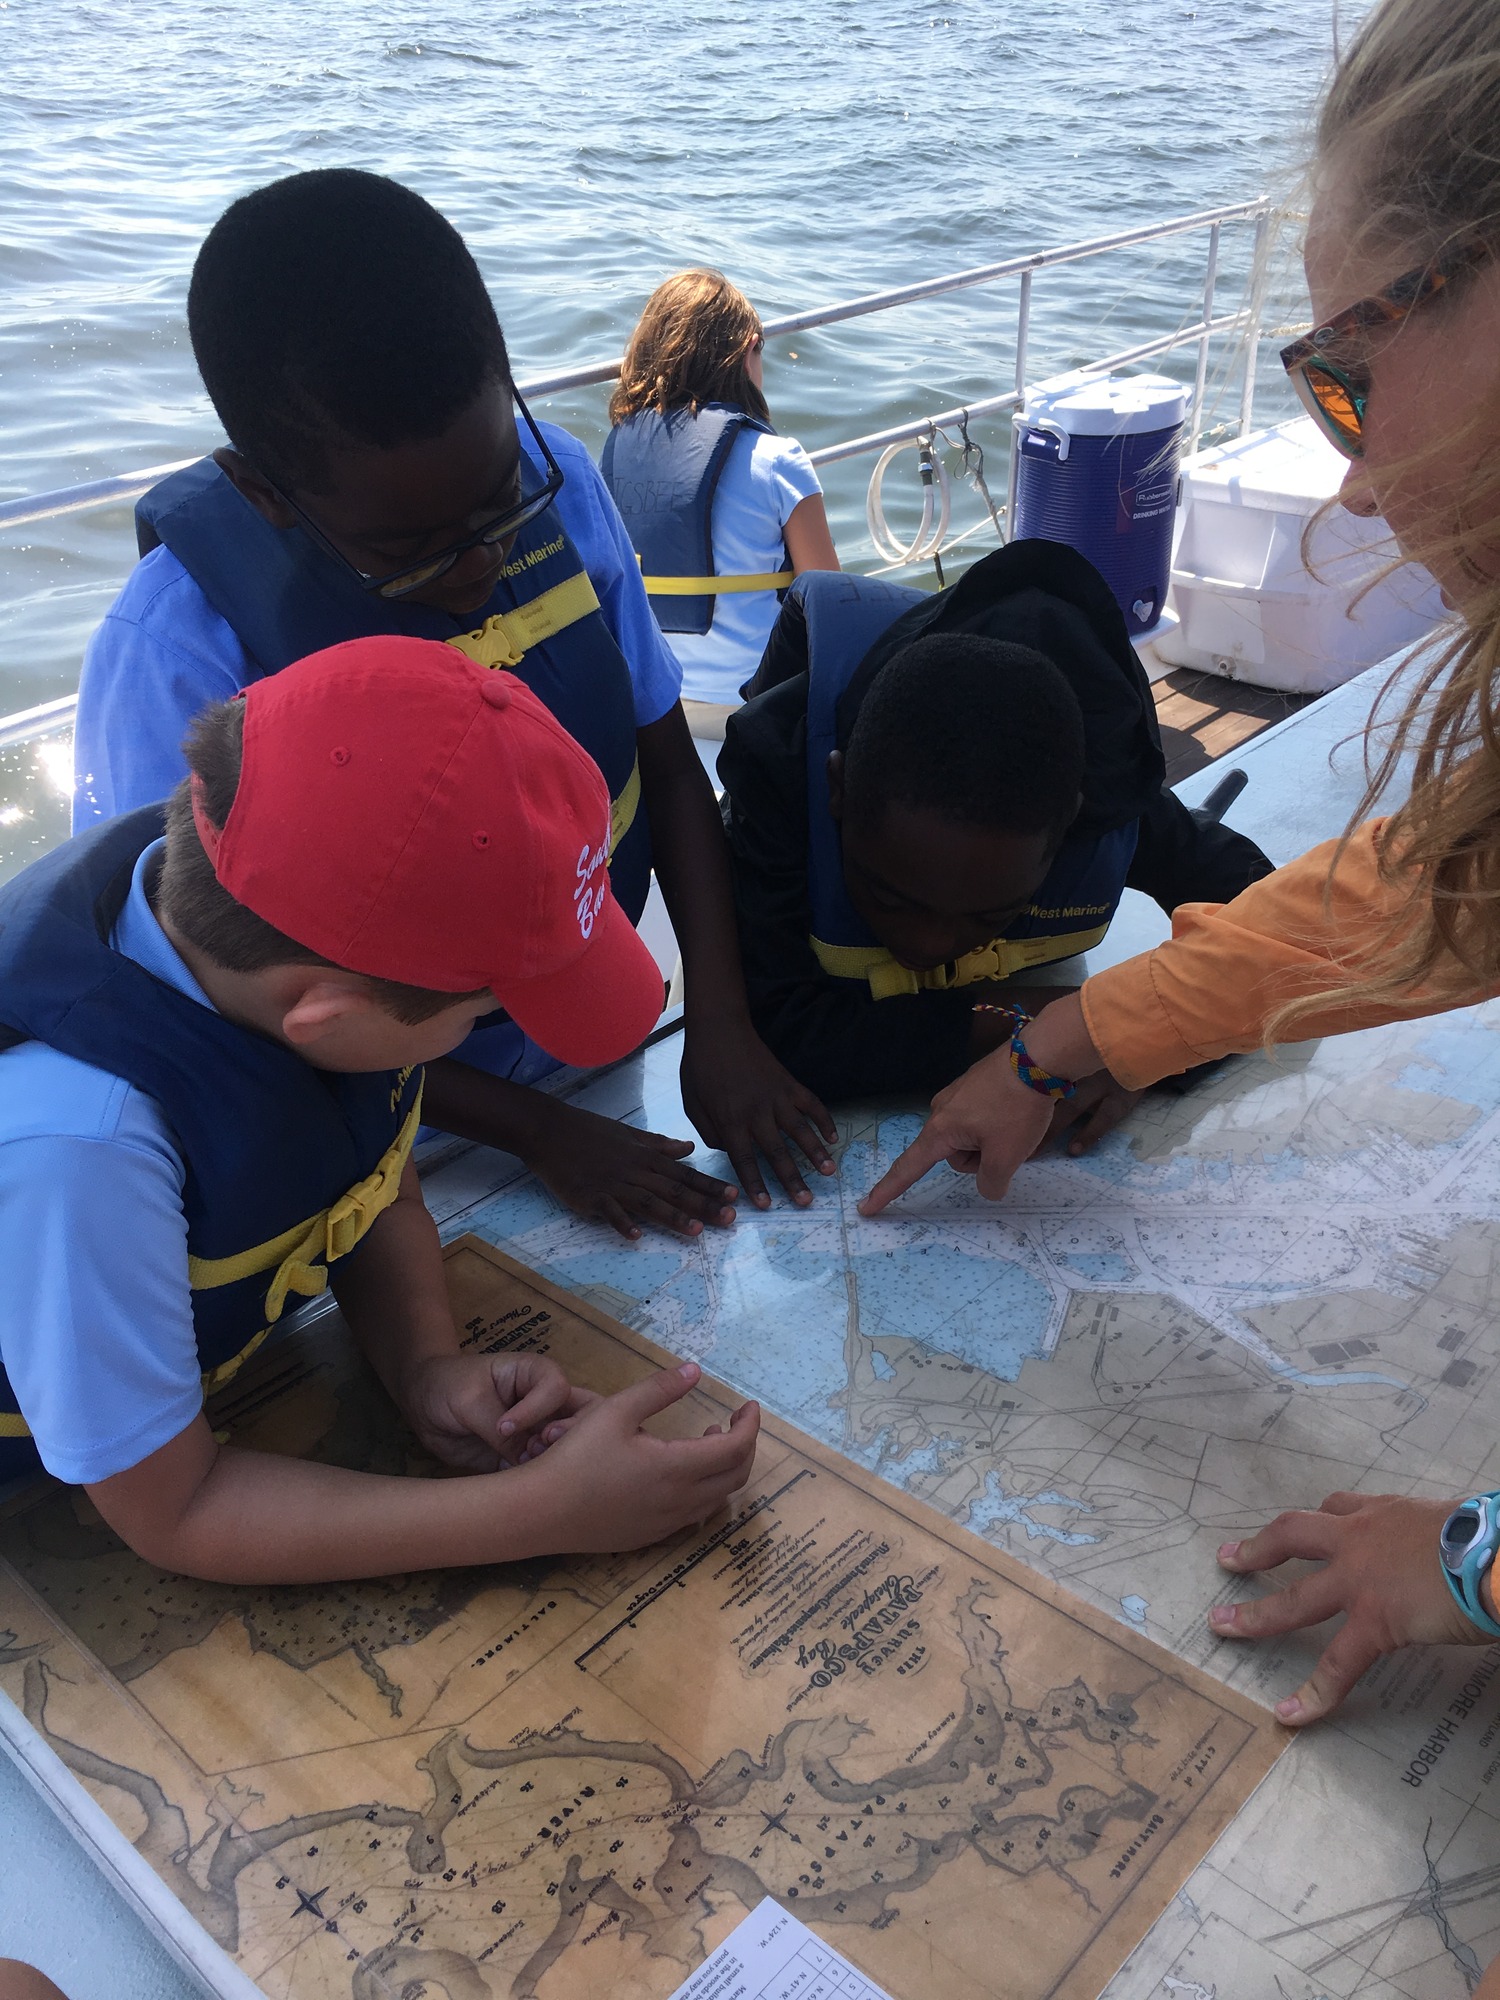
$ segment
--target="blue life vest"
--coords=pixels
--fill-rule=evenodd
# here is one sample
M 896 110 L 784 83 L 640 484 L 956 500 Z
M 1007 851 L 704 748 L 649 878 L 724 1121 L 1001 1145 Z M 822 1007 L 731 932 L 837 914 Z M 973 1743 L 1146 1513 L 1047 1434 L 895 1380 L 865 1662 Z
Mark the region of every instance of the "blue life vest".
M 444 641 L 482 664 L 516 672 L 598 765 L 613 800 L 611 887 L 632 922 L 638 921 L 650 887 L 649 831 L 640 803 L 634 694 L 628 665 L 599 609 L 598 594 L 552 508 L 520 532 L 490 599 L 466 631 L 446 612 L 370 593 L 298 528 L 274 529 L 208 458 L 154 485 L 138 504 L 135 515 L 141 552 L 164 542 L 235 633 L 260 673 L 266 676 L 311 653 L 352 638 L 391 633 Z
M 996 979 L 1088 950 L 1101 941 L 1118 905 L 1137 843 L 1139 816 L 1163 781 L 1164 767 L 1150 692 L 1113 599 L 1089 563 L 1061 545 L 1019 541 L 986 557 L 947 590 L 932 594 L 849 573 L 808 572 L 796 581 L 749 695 L 752 699 L 800 667 L 807 673 L 806 764 L 812 949 L 831 976 L 866 980 L 875 999 Z M 1088 743 L 1083 807 L 1027 912 L 991 943 L 948 965 L 920 972 L 901 966 L 861 921 L 846 894 L 839 828 L 827 810 L 827 757 L 846 747 L 862 698 L 885 660 L 924 633 L 961 628 L 1032 645 L 1057 664 L 1081 699 Z
M 395 1196 L 420 1120 L 421 1069 L 351 1075 L 316 1070 L 279 1043 L 241 1027 L 160 980 L 107 943 L 141 854 L 164 830 L 159 805 L 101 824 L 50 852 L 0 890 L 0 1048 L 34 1039 L 129 1082 L 159 1103 L 183 1158 L 189 1282 L 205 1394 L 222 1385 L 266 1336 L 292 1295 L 314 1296 L 325 1287 L 328 1263 L 353 1251 Z M 35 1465 L 34 1449 L 9 1382 L 0 1366 L 0 1478 Z
M 684 406 L 667 413 L 644 409 L 612 428 L 601 455 L 601 471 L 641 561 L 645 587 L 662 631 L 700 635 L 710 631 L 718 594 L 782 589 L 793 580 L 790 568 L 766 574 L 718 576 L 713 553 L 712 512 L 715 492 L 732 448 L 743 430 L 773 435 L 772 426 L 735 405 L 709 403 L 694 411 Z

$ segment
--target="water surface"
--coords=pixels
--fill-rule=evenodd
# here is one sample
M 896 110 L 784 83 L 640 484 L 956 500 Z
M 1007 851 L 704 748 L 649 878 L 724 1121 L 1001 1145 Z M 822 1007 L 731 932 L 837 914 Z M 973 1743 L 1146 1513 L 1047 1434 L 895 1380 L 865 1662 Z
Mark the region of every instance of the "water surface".
M 321 9 L 304 1 L 0 0 L 0 498 L 188 456 L 220 441 L 187 346 L 182 304 L 195 247 L 229 199 L 273 176 L 345 163 L 389 172 L 423 191 L 462 228 L 488 278 L 522 376 L 618 352 L 651 286 L 685 262 L 718 263 L 770 314 L 1254 195 L 1284 177 L 1330 51 L 1330 10 L 1317 0 L 963 0 L 937 7 L 880 0 L 524 0 L 502 7 L 374 3 Z M 1006 388 L 1013 374 L 1014 281 L 772 344 L 766 385 L 779 425 L 814 448 Z M 134 558 L 126 508 L 0 533 L 0 714 L 72 689 L 84 641 Z M 1201 291 L 1202 237 L 1043 274 L 1036 280 L 1033 379 L 1193 320 Z M 57 835 L 63 749 L 0 752 L 0 841 L 21 855 Z M 868 567 L 862 460 L 829 469 L 830 512 L 845 559 Z M 552 400 L 546 411 L 597 444 L 603 433 L 603 390 Z M 1221 305 L 1235 304 L 1245 269 L 1243 231 L 1226 240 Z M 1004 424 L 975 425 L 1003 492 Z M 1267 373 L 1266 415 L 1287 409 Z M 977 519 L 980 503 L 965 491 L 956 512 Z M 1190 353 L 1164 365 L 1190 375 Z

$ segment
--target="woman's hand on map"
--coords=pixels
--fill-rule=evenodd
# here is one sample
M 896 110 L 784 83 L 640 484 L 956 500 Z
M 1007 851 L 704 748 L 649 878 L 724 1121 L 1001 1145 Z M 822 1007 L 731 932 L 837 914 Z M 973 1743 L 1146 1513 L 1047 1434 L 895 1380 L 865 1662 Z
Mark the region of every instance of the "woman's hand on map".
M 1286 1634 L 1345 1613 L 1345 1619 L 1301 1688 L 1275 1705 L 1277 1718 L 1291 1727 L 1318 1720 L 1335 1710 L 1363 1674 L 1384 1654 L 1412 1643 L 1492 1644 L 1463 1613 L 1448 1588 L 1439 1563 L 1439 1535 L 1444 1522 L 1459 1502 L 1340 1492 L 1329 1496 L 1317 1511 L 1286 1511 L 1250 1539 L 1223 1544 L 1217 1555 L 1222 1567 L 1242 1576 L 1273 1569 L 1292 1558 L 1316 1561 L 1325 1566 L 1268 1596 L 1213 1608 L 1208 1619 L 1217 1636 L 1256 1639 Z M 1486 1608 L 1495 1616 L 1488 1577 L 1482 1588 Z
M 1053 1129 L 1054 1102 L 1021 1082 L 1011 1061 L 1008 1045 L 977 1062 L 933 1099 L 933 1111 L 922 1131 L 859 1205 L 861 1215 L 877 1215 L 943 1160 L 959 1172 L 974 1174 L 980 1196 L 997 1201 L 1005 1195 L 1016 1169 L 1039 1149 Z M 1047 1006 L 1026 1029 L 1026 1047 L 1033 1060 L 1056 1075 L 1088 1080 L 1080 1089 L 1096 1084 L 1103 1073 L 1075 993 Z M 1080 1151 L 1117 1121 L 1129 1106 L 1121 1106 L 1107 1124 L 1095 1124 L 1112 1106 L 1103 1090 L 1088 1106 L 1091 1113 L 1075 1143 Z
M 660 1370 L 615 1395 L 597 1400 L 573 1419 L 524 1476 L 549 1485 L 546 1507 L 548 1547 L 560 1553 L 611 1552 L 647 1546 L 710 1517 L 751 1476 L 760 1421 L 759 1405 L 747 1402 L 734 1412 L 727 1430 L 715 1425 L 700 1436 L 661 1438 L 642 1428 L 646 1422 L 689 1394 L 701 1378 L 695 1363 Z
M 446 1354 L 427 1357 L 409 1370 L 402 1384 L 401 1405 L 420 1443 L 444 1464 L 471 1473 L 492 1472 L 534 1456 L 545 1431 L 556 1421 L 570 1421 L 601 1399 L 592 1391 L 575 1387 L 555 1362 L 541 1355 Z

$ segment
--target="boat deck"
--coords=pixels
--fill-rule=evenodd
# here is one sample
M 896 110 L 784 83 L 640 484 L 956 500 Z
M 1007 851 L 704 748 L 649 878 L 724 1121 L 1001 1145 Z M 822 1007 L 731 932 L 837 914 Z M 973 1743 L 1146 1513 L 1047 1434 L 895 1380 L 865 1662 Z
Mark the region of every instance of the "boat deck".
M 1168 785 L 1175 786 L 1321 697 L 1260 688 L 1191 669 L 1174 669 L 1152 685 L 1166 759 Z

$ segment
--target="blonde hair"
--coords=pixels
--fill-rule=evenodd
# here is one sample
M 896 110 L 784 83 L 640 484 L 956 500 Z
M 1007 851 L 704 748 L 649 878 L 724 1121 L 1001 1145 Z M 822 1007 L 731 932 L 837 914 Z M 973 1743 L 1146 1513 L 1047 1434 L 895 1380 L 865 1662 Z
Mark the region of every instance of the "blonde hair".
M 1475 982 L 1500 985 L 1500 580 L 1486 574 L 1475 556 L 1500 546 L 1500 390 L 1464 423 L 1466 456 L 1476 432 L 1486 440 L 1444 526 L 1406 556 L 1459 568 L 1468 580 L 1462 624 L 1423 668 L 1380 752 L 1367 752 L 1369 786 L 1348 832 L 1375 809 L 1403 756 L 1416 748 L 1411 795 L 1389 819 L 1379 857 L 1383 877 L 1404 892 L 1389 927 L 1338 980 L 1340 1002 L 1398 1007 L 1417 990 L 1460 998 Z M 1340 185 L 1339 210 L 1363 250 L 1396 251 L 1410 268 L 1464 246 L 1500 251 L 1500 0 L 1381 0 L 1338 65 L 1318 122 L 1314 186 Z M 1266 1040 L 1286 1040 L 1327 995 L 1311 995 L 1282 1006 L 1267 1025 Z M 1459 282 L 1419 311 L 1438 313 L 1461 307 L 1465 286 Z M 1440 453 L 1448 440 L 1433 437 L 1423 455 Z
M 762 391 L 750 380 L 745 363 L 763 339 L 761 321 L 749 299 L 719 271 L 695 267 L 675 274 L 661 283 L 648 300 L 626 350 L 618 386 L 608 406 L 612 426 L 648 408 L 664 414 L 685 407 L 695 412 L 705 403 L 729 403 L 768 423 L 769 413 Z

